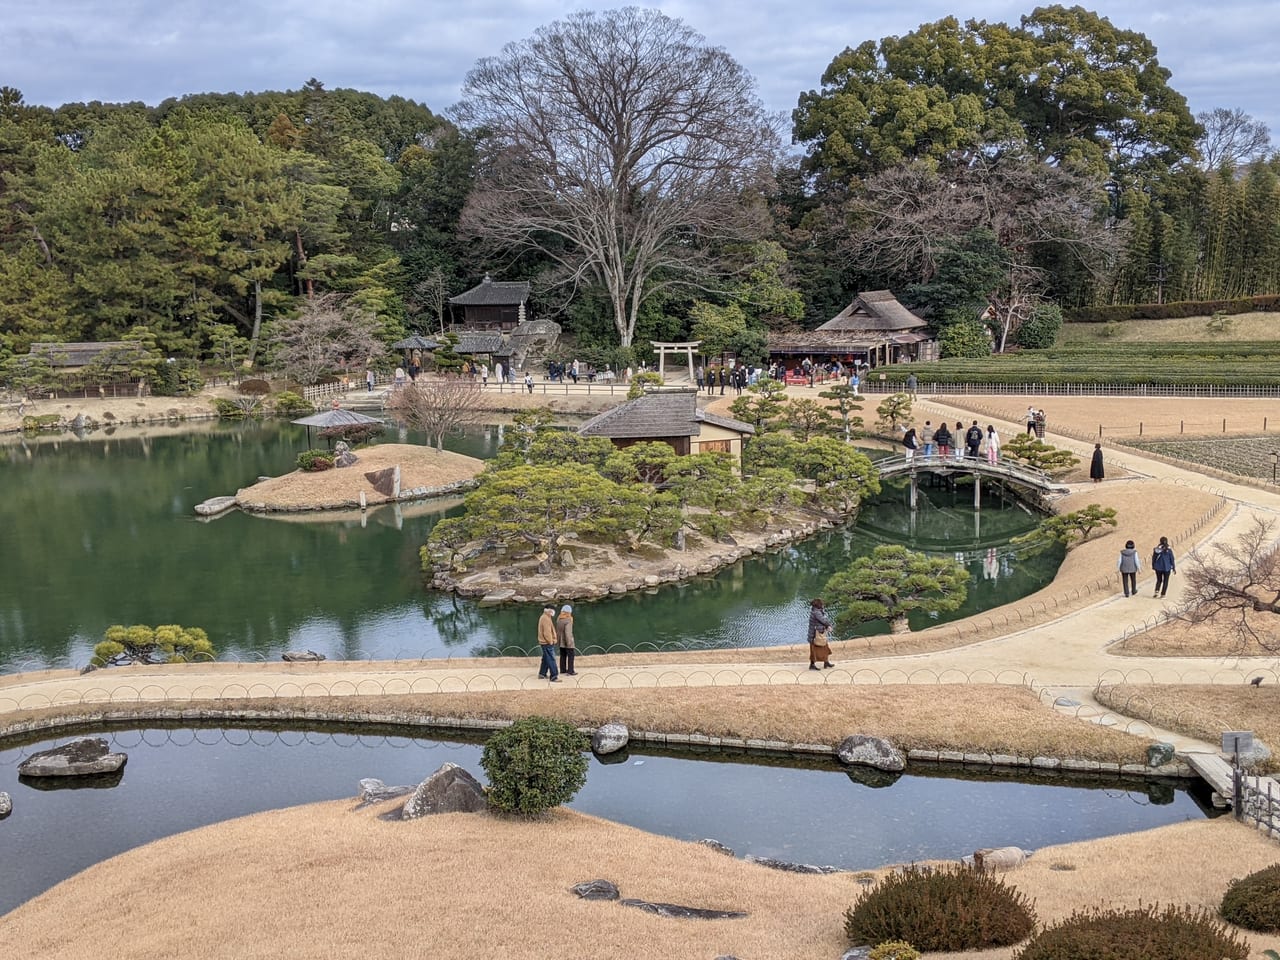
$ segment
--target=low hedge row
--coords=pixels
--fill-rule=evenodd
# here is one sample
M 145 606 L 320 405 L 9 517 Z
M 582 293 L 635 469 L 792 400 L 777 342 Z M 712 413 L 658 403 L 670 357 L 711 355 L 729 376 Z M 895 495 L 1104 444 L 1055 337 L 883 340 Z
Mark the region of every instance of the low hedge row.
M 1069 323 L 1100 323 L 1155 319 L 1170 319 L 1200 316 L 1209 316 L 1215 313 L 1238 314 L 1261 311 L 1280 311 L 1280 295 L 1273 294 L 1250 297 L 1202 301 L 1179 301 L 1157 304 L 1133 304 L 1093 306 L 1064 311 L 1064 320 Z

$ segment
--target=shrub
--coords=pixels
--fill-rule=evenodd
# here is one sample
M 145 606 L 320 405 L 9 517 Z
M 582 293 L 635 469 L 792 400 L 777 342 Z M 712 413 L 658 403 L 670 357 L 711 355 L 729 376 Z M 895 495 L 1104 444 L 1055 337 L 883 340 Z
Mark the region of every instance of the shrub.
M 940 353 L 943 358 L 979 358 L 989 356 L 992 351 L 991 338 L 988 330 L 980 321 L 973 319 L 949 324 L 941 330 L 938 337 Z
M 92 661 L 93 666 L 119 665 L 133 663 L 153 664 L 167 662 L 171 663 L 212 660 L 216 653 L 204 629 L 172 625 L 151 626 L 135 625 L 128 627 L 113 625 L 106 630 L 103 640 L 95 646 Z
M 481 764 L 490 781 L 489 804 L 499 810 L 523 816 L 535 816 L 571 800 L 586 782 L 588 762 L 585 756 L 587 741 L 571 724 L 550 718 L 534 716 L 518 719 L 509 727 L 492 735 L 483 748 Z
M 1046 349 L 1054 346 L 1063 322 L 1062 310 L 1056 304 L 1041 304 L 1035 308 L 1032 314 L 1018 329 L 1016 339 L 1019 346 L 1031 349 Z
M 257 417 L 261 411 L 261 398 L 257 396 L 248 396 L 235 399 L 215 398 L 212 401 L 214 408 L 220 419 L 233 420 L 242 420 L 251 416 Z
M 333 468 L 335 463 L 334 457 L 330 452 L 316 449 L 310 449 L 297 454 L 296 464 L 298 469 L 305 472 L 319 472 Z
M 326 428 L 318 432 L 321 438 L 332 441 L 343 440 L 351 446 L 357 446 L 365 444 L 385 433 L 385 425 L 381 422 L 365 424 L 349 424 Z
M 266 380 L 258 378 L 251 378 L 242 381 L 236 389 L 243 395 L 268 396 L 271 392 L 270 384 Z
M 1233 880 L 1222 900 L 1221 909 L 1222 916 L 1228 921 L 1244 928 L 1261 932 L 1280 932 L 1280 863 L 1252 873 L 1241 879 Z
M 662 377 L 655 371 L 644 371 L 633 375 L 627 396 L 627 400 L 636 399 L 644 394 L 646 386 L 662 386 L 664 382 Z
M 1249 946 L 1207 912 L 1186 907 L 1160 907 L 1148 905 L 1130 910 L 1103 910 L 1098 908 L 1077 912 L 1066 919 L 1039 932 L 1014 955 L 1014 960 L 1207 960 L 1248 960 Z
M 274 407 L 276 415 L 284 417 L 300 417 L 315 413 L 315 408 L 313 404 L 295 392 L 285 391 L 278 394 L 274 399 Z
M 899 940 L 885 942 L 878 945 L 868 954 L 868 960 L 919 960 L 920 954 L 910 943 Z
M 1011 945 L 1024 939 L 1033 931 L 1036 919 L 1033 904 L 996 876 L 960 864 L 941 868 L 915 867 L 891 874 L 863 893 L 846 913 L 845 933 L 853 945 L 898 940 L 908 941 L 917 949 L 927 951 L 959 951 Z

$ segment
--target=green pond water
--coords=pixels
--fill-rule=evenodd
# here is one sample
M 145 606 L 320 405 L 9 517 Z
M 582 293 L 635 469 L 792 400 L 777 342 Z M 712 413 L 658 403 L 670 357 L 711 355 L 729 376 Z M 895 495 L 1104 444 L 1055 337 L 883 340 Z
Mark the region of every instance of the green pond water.
M 0 445 L 0 672 L 86 663 L 93 645 L 111 623 L 178 623 L 206 628 L 223 658 L 277 659 L 281 650 L 304 648 L 347 659 L 492 655 L 533 649 L 537 605 L 491 608 L 425 590 L 417 553 L 433 524 L 458 502 L 378 508 L 315 522 L 231 513 L 209 522 L 195 517 L 194 504 L 293 468 L 294 456 L 308 445 L 305 430 L 281 422 L 197 425 L 177 433 L 128 430 L 30 439 L 6 438 Z M 900 484 L 866 505 L 857 523 L 760 558 L 743 561 L 711 577 L 640 594 L 576 605 L 578 645 L 586 651 L 751 646 L 804 641 L 808 598 L 818 594 L 830 574 L 881 542 L 905 543 L 930 552 L 963 555 L 971 572 L 969 599 L 950 619 L 993 607 L 1033 592 L 1053 577 L 1061 554 L 1020 555 L 1006 546 L 1011 538 L 1032 528 L 1037 519 L 1020 505 L 989 497 L 975 516 L 971 489 L 926 488 L 921 508 L 912 515 Z M 501 430 L 491 425 L 458 440 L 450 448 L 475 456 L 492 456 Z M 885 624 L 871 624 L 866 632 L 884 632 Z

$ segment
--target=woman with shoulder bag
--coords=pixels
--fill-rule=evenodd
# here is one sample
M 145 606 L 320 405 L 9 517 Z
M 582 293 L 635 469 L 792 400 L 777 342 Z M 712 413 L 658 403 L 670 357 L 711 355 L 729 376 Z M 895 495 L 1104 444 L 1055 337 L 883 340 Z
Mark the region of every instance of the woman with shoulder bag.
M 810 657 L 809 669 L 818 670 L 817 661 L 822 660 L 824 669 L 835 666 L 830 659 L 829 632 L 833 623 L 825 610 L 824 602 L 819 597 L 811 600 L 811 608 L 808 627 L 808 637 Z

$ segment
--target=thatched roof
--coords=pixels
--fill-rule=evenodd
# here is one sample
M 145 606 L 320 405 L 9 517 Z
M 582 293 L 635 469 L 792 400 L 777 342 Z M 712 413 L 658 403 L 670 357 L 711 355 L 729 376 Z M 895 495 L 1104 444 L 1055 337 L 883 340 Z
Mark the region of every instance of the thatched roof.
M 530 283 L 525 281 L 513 282 L 494 281 L 487 274 L 480 284 L 461 294 L 450 298 L 450 304 L 461 306 L 493 306 L 516 305 L 524 303 L 528 298 L 530 290 Z
M 101 354 L 115 351 L 120 358 L 145 355 L 145 349 L 135 341 L 105 341 L 101 342 L 60 343 L 31 343 L 30 354 L 34 356 L 45 356 L 53 367 L 80 367 L 90 364 Z
M 750 424 L 697 410 L 697 391 L 689 389 L 662 390 L 658 389 L 606 411 L 587 421 L 578 430 L 579 435 L 606 437 L 610 439 L 654 439 L 674 437 L 693 437 L 700 435 L 702 422 L 749 435 L 756 431 Z
M 459 339 L 453 350 L 459 354 L 480 354 L 505 355 L 509 353 L 509 349 L 504 349 L 504 339 L 502 333 L 497 333 L 466 331 L 459 331 Z
M 926 321 L 907 310 L 888 290 L 861 292 L 842 312 L 816 329 L 820 332 L 845 333 L 896 333 L 921 329 L 928 325 Z

